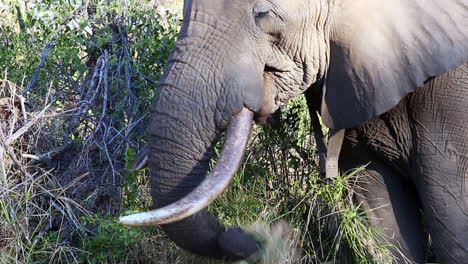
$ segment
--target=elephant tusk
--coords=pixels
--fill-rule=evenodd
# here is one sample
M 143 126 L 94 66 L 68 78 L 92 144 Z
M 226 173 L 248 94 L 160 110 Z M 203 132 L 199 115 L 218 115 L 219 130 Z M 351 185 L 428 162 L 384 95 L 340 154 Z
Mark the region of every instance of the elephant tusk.
M 148 159 L 149 147 L 150 146 L 146 145 L 138 152 L 138 154 L 136 158 L 135 163 L 132 168 L 131 171 L 136 171 L 144 168 L 147 167 Z
M 152 226 L 166 224 L 181 220 L 190 216 L 198 212 L 206 207 L 227 189 L 230 183 L 241 163 L 242 159 L 248 140 L 253 118 L 253 112 L 245 108 L 234 116 L 229 125 L 227 132 L 226 140 L 219 158 L 212 173 L 205 178 L 202 183 L 186 196 L 175 202 L 164 207 L 147 212 L 143 212 L 121 217 L 119 223 L 128 226 Z

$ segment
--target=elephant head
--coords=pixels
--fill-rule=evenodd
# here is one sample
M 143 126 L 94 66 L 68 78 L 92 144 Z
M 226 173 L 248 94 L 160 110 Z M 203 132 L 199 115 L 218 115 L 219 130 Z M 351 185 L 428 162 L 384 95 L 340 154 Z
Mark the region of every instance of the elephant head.
M 238 227 L 228 229 L 204 208 L 226 188 L 240 161 L 254 114 L 257 120 L 262 120 L 291 98 L 309 89 L 319 89 L 322 118 L 328 127 L 337 129 L 354 127 L 389 110 L 397 104 L 401 98 L 423 84 L 429 78 L 454 68 L 468 60 L 468 0 L 397 0 L 393 1 L 369 0 L 186 0 L 184 4 L 184 20 L 176 46 L 171 55 L 165 72 L 158 85 L 149 130 L 149 165 L 155 211 L 122 217 L 121 222 L 128 225 L 161 225 L 168 236 L 180 246 L 197 254 L 219 258 L 240 259 L 249 257 L 257 251 L 258 244 Z M 213 148 L 221 133 L 228 128 L 226 144 L 212 174 L 206 177 L 209 161 L 213 153 Z

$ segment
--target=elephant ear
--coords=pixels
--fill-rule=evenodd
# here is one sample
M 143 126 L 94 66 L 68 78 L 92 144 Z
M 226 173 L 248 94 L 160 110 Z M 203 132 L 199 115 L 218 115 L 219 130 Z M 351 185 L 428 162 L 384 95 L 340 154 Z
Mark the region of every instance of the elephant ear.
M 451 70 L 468 61 L 468 0 L 343 0 L 336 8 L 331 28 L 330 45 L 330 63 L 323 92 L 322 115 L 324 122 L 328 127 L 336 129 L 354 127 L 391 109 L 406 95 L 422 85 L 430 78 Z

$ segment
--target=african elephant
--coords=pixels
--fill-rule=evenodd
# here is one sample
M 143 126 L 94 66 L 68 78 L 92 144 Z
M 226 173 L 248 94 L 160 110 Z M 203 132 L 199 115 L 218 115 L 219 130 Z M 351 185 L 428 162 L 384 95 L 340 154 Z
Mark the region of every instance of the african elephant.
M 138 226 L 161 225 L 168 236 L 180 246 L 199 255 L 236 260 L 255 255 L 259 244 L 240 228 L 227 228 L 204 208 L 226 189 L 232 176 L 238 168 L 253 119 L 263 120 L 291 98 L 307 91 L 311 101 L 319 99 L 320 113 L 326 126 L 334 130 L 347 129 L 339 162 L 343 171 L 371 162 L 361 174 L 363 181 L 357 198 L 367 208 L 378 208 L 369 212 L 370 222 L 384 227 L 395 247 L 394 254 L 402 264 L 404 258 L 415 263 L 423 263 L 421 220 L 420 208 L 432 236 L 440 263 L 468 263 L 468 57 L 468 0 L 308 0 L 185 0 L 183 14 L 184 20 L 177 43 L 156 92 L 149 129 L 149 165 L 155 210 L 121 218 L 123 224 Z M 220 158 L 211 175 L 205 177 L 215 144 L 226 129 L 227 138 Z

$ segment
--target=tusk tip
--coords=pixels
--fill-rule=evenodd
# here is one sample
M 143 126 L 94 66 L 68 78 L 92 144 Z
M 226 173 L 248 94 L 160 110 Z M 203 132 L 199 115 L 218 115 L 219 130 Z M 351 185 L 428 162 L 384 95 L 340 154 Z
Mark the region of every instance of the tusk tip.
M 158 217 L 155 217 L 153 210 L 148 212 L 141 212 L 128 215 L 119 217 L 119 219 L 118 223 L 125 226 L 140 227 L 153 226 L 160 225 L 162 221 L 157 221 Z
M 148 146 L 145 146 L 138 154 L 136 158 L 135 162 L 132 168 L 131 167 L 131 171 L 136 171 L 147 167 L 148 165 L 148 156 L 149 150 Z
M 119 219 L 118 223 L 125 226 L 138 226 L 138 222 L 135 216 L 139 214 L 133 214 L 131 215 L 123 216 L 119 217 Z

